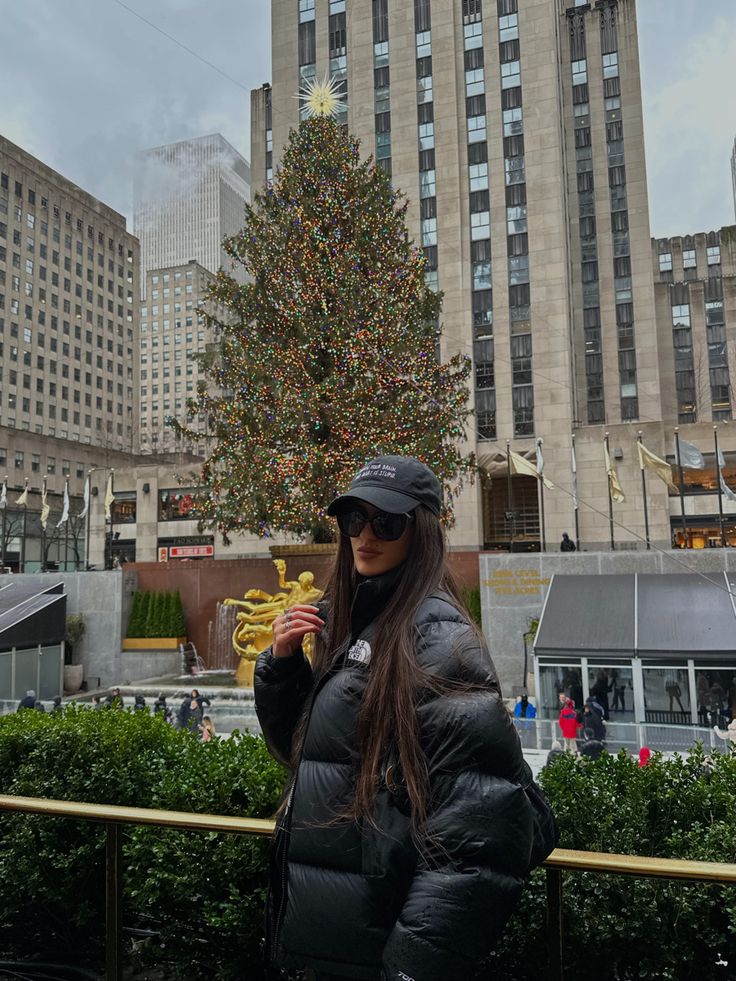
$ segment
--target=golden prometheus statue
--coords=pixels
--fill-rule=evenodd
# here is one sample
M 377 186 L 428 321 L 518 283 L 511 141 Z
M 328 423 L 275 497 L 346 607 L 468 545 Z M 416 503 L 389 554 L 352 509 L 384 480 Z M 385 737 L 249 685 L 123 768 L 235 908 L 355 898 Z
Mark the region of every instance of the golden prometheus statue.
M 314 603 L 322 597 L 323 591 L 314 586 L 314 574 L 308 571 L 302 572 L 294 582 L 285 580 L 286 564 L 283 559 L 275 559 L 274 564 L 278 572 L 280 592 L 272 595 L 260 589 L 249 589 L 242 600 L 230 598 L 224 600 L 224 605 L 241 607 L 236 616 L 237 621 L 232 640 L 234 649 L 240 656 L 241 660 L 236 673 L 236 683 L 245 684 L 252 680 L 252 664 L 260 653 L 266 650 L 272 642 L 272 625 L 277 616 L 293 605 Z M 306 653 L 311 656 L 312 638 L 310 634 L 303 645 Z

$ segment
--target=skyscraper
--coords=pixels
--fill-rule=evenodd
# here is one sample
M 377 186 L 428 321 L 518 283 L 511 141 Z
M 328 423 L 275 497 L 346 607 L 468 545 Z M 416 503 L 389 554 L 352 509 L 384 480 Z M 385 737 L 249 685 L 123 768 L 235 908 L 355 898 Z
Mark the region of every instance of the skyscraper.
M 459 5 L 420 0 L 404 5 L 387 0 L 273 0 L 273 86 L 252 93 L 253 182 L 259 187 L 275 165 L 300 110 L 294 95 L 306 80 L 328 74 L 337 80 L 348 103 L 347 124 L 407 197 L 410 230 L 427 255 L 427 282 L 443 291 L 442 354 L 462 351 L 473 358 L 476 429 L 470 440 L 492 480 L 463 494 L 453 537 L 454 546 L 533 547 L 540 539 L 539 491 L 533 478 L 508 475 L 507 447 L 533 459 L 541 437 L 549 477 L 561 488 L 570 488 L 570 434 L 577 432 L 580 493 L 600 503 L 603 429 L 627 431 L 630 423 L 662 422 L 635 9 L 634 0 L 463 0 Z M 572 509 L 570 491 L 547 496 L 547 537 L 553 540 L 570 527 Z M 605 515 L 580 512 L 584 537 L 590 542 L 606 542 Z M 639 504 L 620 517 L 642 531 Z M 620 469 L 638 480 L 636 462 L 626 454 Z
M 185 265 L 193 259 L 210 272 L 216 272 L 221 265 L 229 267 L 229 260 L 222 250 L 222 240 L 242 229 L 245 205 L 249 199 L 250 168 L 247 162 L 219 133 L 146 150 L 142 155 L 134 185 L 134 231 L 141 243 L 141 287 L 145 290 L 148 272 Z
M 132 368 L 137 359 L 138 281 L 138 242 L 127 232 L 125 218 L 8 140 L 0 139 L 0 425 L 42 436 L 128 452 L 136 450 L 134 410 L 137 402 L 137 379 Z

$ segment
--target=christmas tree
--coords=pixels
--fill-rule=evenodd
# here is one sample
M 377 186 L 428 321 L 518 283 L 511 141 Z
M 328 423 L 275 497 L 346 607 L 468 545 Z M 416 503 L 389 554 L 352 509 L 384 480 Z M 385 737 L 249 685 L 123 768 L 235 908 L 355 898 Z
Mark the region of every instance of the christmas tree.
M 425 256 L 410 242 L 405 223 L 406 202 L 372 160 L 360 160 L 359 143 L 329 116 L 316 114 L 293 131 L 273 183 L 248 206 L 244 230 L 224 244 L 227 252 L 249 275 L 245 286 L 221 270 L 209 291 L 219 315 L 206 314 L 222 336 L 221 346 L 204 361 L 213 385 L 200 384 L 198 398 L 189 403 L 190 416 L 204 412 L 217 444 L 201 470 L 201 483 L 211 491 L 201 513 L 203 523 L 217 526 L 223 534 L 236 529 L 267 536 L 277 530 L 325 542 L 335 534 L 325 513 L 328 504 L 366 460 L 383 453 L 413 454 L 432 468 L 445 485 L 446 519 L 451 523 L 453 498 L 475 464 L 462 450 L 468 407 L 469 360 L 460 354 L 441 364 L 436 353 L 441 297 L 424 284 Z M 173 424 L 185 439 L 198 440 L 195 428 Z

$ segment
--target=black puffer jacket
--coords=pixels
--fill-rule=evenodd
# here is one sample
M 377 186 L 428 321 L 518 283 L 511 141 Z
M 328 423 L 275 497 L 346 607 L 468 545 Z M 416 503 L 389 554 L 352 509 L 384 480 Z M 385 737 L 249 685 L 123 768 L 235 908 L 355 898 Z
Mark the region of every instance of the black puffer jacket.
M 255 673 L 256 708 L 270 752 L 287 762 L 297 720 L 307 705 L 308 721 L 290 803 L 274 838 L 267 935 L 270 961 L 282 967 L 305 967 L 355 978 L 397 981 L 451 981 L 468 978 L 494 944 L 517 903 L 531 861 L 533 814 L 525 790 L 532 780 L 508 712 L 503 705 L 489 652 L 444 593 L 433 594 L 421 605 L 417 617 L 417 658 L 422 667 L 439 676 L 481 683 L 485 688 L 461 695 L 428 697 L 417 708 L 422 744 L 428 762 L 430 786 L 429 830 L 445 852 L 431 863 L 412 843 L 407 799 L 382 783 L 377 794 L 374 828 L 334 822 L 335 813 L 352 798 L 357 764 L 353 733 L 369 669 L 370 649 L 360 635 L 384 605 L 392 577 L 388 574 L 359 584 L 353 609 L 351 647 L 317 680 L 302 652 L 276 660 L 269 651 L 259 657 Z

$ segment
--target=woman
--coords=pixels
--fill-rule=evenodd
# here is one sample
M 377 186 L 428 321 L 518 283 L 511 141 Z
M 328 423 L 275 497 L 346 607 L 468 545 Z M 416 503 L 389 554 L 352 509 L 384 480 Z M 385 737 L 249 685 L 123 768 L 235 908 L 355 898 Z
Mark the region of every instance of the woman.
M 201 724 L 199 728 L 201 735 L 200 736 L 202 743 L 212 741 L 215 735 L 215 727 L 210 716 L 204 716 Z
M 350 978 L 423 981 L 467 979 L 490 951 L 517 903 L 531 865 L 545 857 L 535 845 L 534 789 L 483 638 L 471 625 L 445 563 L 441 485 L 430 469 L 411 457 L 380 457 L 365 466 L 327 512 L 336 517 L 341 534 L 335 565 L 322 606 L 296 605 L 274 621 L 272 649 L 259 656 L 255 676 L 256 708 L 270 752 L 292 768 L 291 786 L 274 841 L 267 921 L 267 957 L 276 967 L 311 968 L 322 981 Z M 313 666 L 303 656 L 301 641 L 312 633 L 316 641 Z

